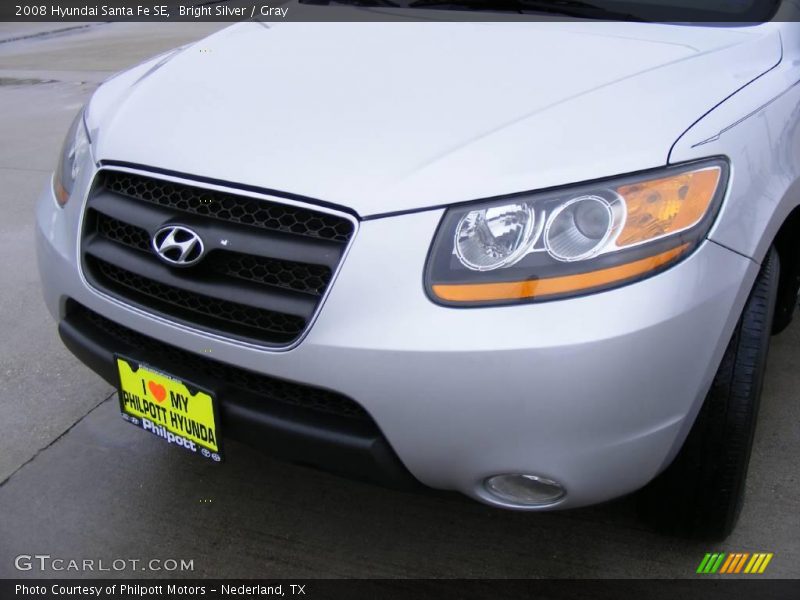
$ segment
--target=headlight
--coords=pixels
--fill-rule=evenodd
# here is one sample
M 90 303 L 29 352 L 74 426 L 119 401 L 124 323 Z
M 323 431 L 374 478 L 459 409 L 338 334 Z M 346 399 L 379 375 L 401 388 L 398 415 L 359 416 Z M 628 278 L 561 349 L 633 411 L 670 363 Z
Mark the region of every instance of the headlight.
M 53 183 L 55 195 L 59 205 L 64 206 L 71 196 L 76 178 L 90 150 L 90 141 L 84 120 L 84 112 L 82 109 L 72 123 L 65 139 L 58 164 L 54 174 Z
M 662 271 L 690 253 L 706 236 L 724 194 L 729 170 L 725 159 L 713 159 L 549 192 L 529 194 L 449 208 L 440 224 L 429 255 L 425 279 L 429 295 L 439 304 L 464 306 L 547 300 L 599 291 L 629 283 Z
M 461 219 L 457 227 L 455 243 L 455 251 L 461 263 L 468 268 L 479 271 L 493 270 L 516 262 L 528 246 L 534 231 L 534 216 L 529 206 L 522 203 L 505 205 L 470 212 Z

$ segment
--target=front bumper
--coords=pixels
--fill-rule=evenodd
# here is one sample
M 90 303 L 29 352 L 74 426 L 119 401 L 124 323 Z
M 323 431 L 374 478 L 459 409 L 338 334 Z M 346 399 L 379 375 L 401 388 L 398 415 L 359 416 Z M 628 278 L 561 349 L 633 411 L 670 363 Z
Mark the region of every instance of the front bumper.
M 88 287 L 79 270 L 78 242 L 81 202 L 75 198 L 61 210 L 46 189 L 37 206 L 38 254 L 45 298 L 50 311 L 60 321 L 66 317 L 68 299 L 126 327 L 190 352 L 245 369 L 338 392 L 355 400 L 369 412 L 405 469 L 426 486 L 457 491 L 490 504 L 506 506 L 483 491 L 484 478 L 500 473 L 531 473 L 560 482 L 568 491 L 557 507 L 575 507 L 607 500 L 643 486 L 669 464 L 685 438 L 706 393 L 758 269 L 753 261 L 708 241 L 690 257 L 664 273 L 638 283 L 599 294 L 557 302 L 478 309 L 453 309 L 434 305 L 425 295 L 422 278 L 427 251 L 442 213 L 441 209 L 364 221 L 317 320 L 302 344 L 289 351 L 273 351 L 197 332 L 131 308 Z
M 221 368 L 211 358 L 196 356 L 119 325 L 70 301 L 65 318 L 59 324 L 59 336 L 73 354 L 113 385 L 118 385 L 118 376 L 115 355 L 119 354 L 140 361 L 151 361 L 171 374 L 217 392 L 225 435 L 245 442 L 280 457 L 347 476 L 401 489 L 412 489 L 419 485 L 401 463 L 371 419 L 343 415 L 339 412 L 314 410 L 291 401 L 291 396 L 302 394 L 312 398 L 318 395 L 317 389 L 275 380 L 258 380 L 252 385 L 253 375 L 233 367 Z M 338 398 L 319 398 L 330 402 Z M 282 394 L 283 401 L 274 400 Z

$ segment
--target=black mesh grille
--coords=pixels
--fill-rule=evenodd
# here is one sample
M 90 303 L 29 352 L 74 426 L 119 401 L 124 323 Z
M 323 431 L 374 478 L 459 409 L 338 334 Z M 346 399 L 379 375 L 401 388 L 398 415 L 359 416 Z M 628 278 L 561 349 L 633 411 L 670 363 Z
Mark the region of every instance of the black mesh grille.
M 151 238 L 147 231 L 141 228 L 107 216 L 101 213 L 97 213 L 96 218 L 96 225 L 98 233 L 107 239 L 147 252 L 152 251 L 151 244 Z
M 104 170 L 99 172 L 88 201 L 82 249 L 84 270 L 89 281 L 106 292 L 163 315 L 215 333 L 275 345 L 288 345 L 303 333 L 328 288 L 354 228 L 351 221 L 343 217 L 307 209 L 126 172 Z M 199 261 L 190 266 L 175 266 L 161 259 L 152 244 L 157 232 L 173 224 L 188 229 L 204 242 Z
M 230 222 L 301 235 L 346 243 L 353 232 L 352 222 L 342 218 L 291 206 L 175 183 L 144 176 L 106 170 L 100 176 L 101 185 L 114 193 L 149 202 L 178 211 L 204 216 Z
M 79 305 L 72 303 L 72 310 L 78 312 L 92 323 L 97 328 L 126 346 L 136 348 L 142 355 L 155 364 L 164 363 L 173 363 L 182 365 L 188 372 L 202 372 L 231 386 L 272 401 L 305 409 L 356 419 L 370 419 L 365 410 L 357 403 L 344 395 L 331 391 L 287 381 L 252 372 L 182 350 L 129 329 Z
M 227 253 L 211 259 L 212 268 L 218 273 L 247 281 L 251 281 L 273 286 L 287 288 L 314 295 L 321 295 L 329 283 L 331 276 L 330 268 L 318 265 L 309 265 L 255 256 L 232 253 Z
M 91 266 L 104 277 L 106 281 L 127 290 L 136 296 L 144 296 L 152 300 L 166 304 L 167 312 L 186 311 L 200 315 L 211 321 L 224 321 L 241 328 L 250 328 L 273 334 L 277 337 L 291 339 L 297 336 L 305 326 L 305 319 L 271 311 L 261 310 L 245 305 L 209 297 L 157 282 L 91 256 L 88 260 Z
M 306 264 L 232 252 L 216 252 L 208 258 L 211 270 L 222 275 L 276 287 L 295 290 L 318 296 L 324 292 L 332 275 L 330 268 L 320 265 Z M 98 232 L 107 239 L 149 253 L 153 252 L 149 234 L 145 230 L 99 213 L 96 215 Z

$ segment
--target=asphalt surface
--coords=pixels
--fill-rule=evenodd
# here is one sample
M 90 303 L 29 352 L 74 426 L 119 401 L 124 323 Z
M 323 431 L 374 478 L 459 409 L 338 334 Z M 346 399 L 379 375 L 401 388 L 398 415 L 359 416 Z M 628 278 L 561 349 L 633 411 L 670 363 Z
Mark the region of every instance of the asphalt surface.
M 166 49 L 203 36 L 218 24 L 101 24 L 48 34 L 61 27 L 0 25 L 0 264 L 0 533 L 0 577 L 91 576 L 98 572 L 16 571 L 13 558 L 21 554 L 43 554 L 77 560 L 128 561 L 125 570 L 104 572 L 102 576 L 229 577 L 692 577 L 705 551 L 774 552 L 766 577 L 800 577 L 800 483 L 796 461 L 800 453 L 800 405 L 796 391 L 800 382 L 800 323 L 774 339 L 744 509 L 738 528 L 726 542 L 712 546 L 653 533 L 637 521 L 631 497 L 589 509 L 535 515 L 497 511 L 455 496 L 394 492 L 275 461 L 236 443 L 227 445 L 228 462 L 219 467 L 168 447 L 120 420 L 113 390 L 64 350 L 41 300 L 33 245 L 33 203 L 49 179 L 63 135 L 71 119 L 98 83 L 113 72 Z M 193 561 L 193 571 L 143 571 L 128 560 L 172 559 Z

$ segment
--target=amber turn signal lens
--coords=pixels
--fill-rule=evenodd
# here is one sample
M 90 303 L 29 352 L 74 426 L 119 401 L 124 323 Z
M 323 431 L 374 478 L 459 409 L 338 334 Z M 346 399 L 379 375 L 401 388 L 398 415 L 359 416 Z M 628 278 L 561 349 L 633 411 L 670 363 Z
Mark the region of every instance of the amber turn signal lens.
M 681 257 L 691 247 L 690 243 L 656 255 L 617 266 L 585 273 L 549 278 L 511 282 L 449 285 L 440 284 L 431 286 L 434 294 L 444 301 L 457 302 L 473 302 L 539 298 L 595 289 L 625 282 L 666 266 Z
M 625 225 L 616 242 L 617 247 L 623 248 L 644 242 L 648 242 L 689 228 L 697 224 L 704 216 L 714 198 L 721 176 L 721 167 L 714 166 L 669 177 L 635 183 L 619 187 L 615 190 L 624 199 L 627 210 L 627 217 Z
M 63 207 L 69 199 L 69 194 L 61 183 L 60 181 L 56 180 L 54 187 L 56 200 L 59 205 Z

